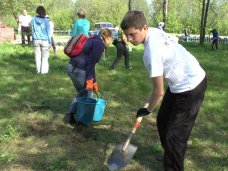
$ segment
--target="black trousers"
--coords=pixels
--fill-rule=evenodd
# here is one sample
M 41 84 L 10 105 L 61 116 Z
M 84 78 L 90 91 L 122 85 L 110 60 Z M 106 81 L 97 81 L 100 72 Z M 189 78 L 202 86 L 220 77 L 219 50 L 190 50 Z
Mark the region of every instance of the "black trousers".
M 212 42 L 212 49 L 214 49 L 214 45 L 217 50 L 218 48 L 218 39 L 214 39 Z
M 123 55 L 125 58 L 125 67 L 128 68 L 129 68 L 129 52 L 126 46 L 123 42 L 119 41 L 117 41 L 116 45 L 115 45 L 117 49 L 117 54 L 115 59 L 111 67 L 113 69 L 116 67 L 120 60 Z
M 30 38 L 31 34 L 30 27 L 27 27 L 21 26 L 22 38 L 22 44 L 25 44 L 25 34 L 27 36 L 28 44 L 30 44 Z
M 184 157 L 187 147 L 187 143 L 194 123 L 200 107 L 204 98 L 204 94 L 207 86 L 207 78 L 205 77 L 204 79 L 197 87 L 190 91 L 175 94 L 171 92 L 169 88 L 167 89 L 160 108 L 157 117 L 157 126 L 162 146 L 164 149 L 164 171 L 184 171 Z

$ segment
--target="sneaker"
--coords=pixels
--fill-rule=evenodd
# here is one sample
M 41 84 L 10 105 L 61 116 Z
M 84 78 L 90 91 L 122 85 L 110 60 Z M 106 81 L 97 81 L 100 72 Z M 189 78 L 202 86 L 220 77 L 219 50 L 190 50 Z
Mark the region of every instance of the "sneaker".
M 126 69 L 131 70 L 132 70 L 133 67 L 131 66 L 127 67 L 126 68 Z

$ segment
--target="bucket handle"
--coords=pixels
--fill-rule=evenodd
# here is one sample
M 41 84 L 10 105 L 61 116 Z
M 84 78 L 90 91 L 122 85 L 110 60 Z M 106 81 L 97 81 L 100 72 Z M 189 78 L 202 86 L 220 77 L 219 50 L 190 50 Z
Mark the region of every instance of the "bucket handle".
M 101 90 L 97 90 L 99 91 L 97 92 L 92 91 L 94 92 L 94 95 L 95 93 L 97 97 L 95 98 L 99 98 L 98 92 L 100 93 L 101 94 L 100 98 L 101 96 L 105 101 L 105 97 L 104 94 Z M 82 96 L 79 95 L 83 94 L 81 93 L 88 90 L 84 89 L 82 90 L 78 93 L 77 98 Z
M 79 91 L 78 96 L 77 94 L 76 98 L 81 97 L 82 92 L 88 91 L 85 89 L 81 89 L 83 90 Z M 97 97 L 98 99 L 98 95 L 95 91 L 94 93 L 95 93 Z
M 105 101 L 104 93 L 100 90 L 97 91 L 101 94 L 100 98 L 101 96 Z M 96 97 L 99 98 L 99 97 L 98 93 L 94 93 L 98 96 Z

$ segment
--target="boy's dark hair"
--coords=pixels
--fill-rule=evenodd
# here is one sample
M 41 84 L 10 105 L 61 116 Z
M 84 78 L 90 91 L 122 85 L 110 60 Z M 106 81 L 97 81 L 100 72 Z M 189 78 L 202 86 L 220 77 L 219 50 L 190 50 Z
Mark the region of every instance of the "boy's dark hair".
M 135 29 L 139 29 L 141 30 L 147 23 L 146 19 L 143 13 L 144 12 L 138 11 L 128 11 L 125 15 L 121 23 L 121 26 L 122 30 L 125 30 L 131 27 L 134 27 Z
M 46 11 L 44 7 L 42 6 L 38 6 L 36 10 L 36 13 L 42 17 L 45 17 L 46 15 Z

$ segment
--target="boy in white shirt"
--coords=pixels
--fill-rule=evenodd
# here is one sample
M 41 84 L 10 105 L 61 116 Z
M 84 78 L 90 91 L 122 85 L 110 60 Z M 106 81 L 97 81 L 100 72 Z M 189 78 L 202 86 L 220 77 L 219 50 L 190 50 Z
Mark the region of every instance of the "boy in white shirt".
M 168 36 L 165 32 L 155 28 L 149 28 L 143 13 L 139 11 L 128 11 L 124 17 L 121 24 L 121 27 L 129 41 L 136 46 L 142 43 L 144 44 L 144 52 L 143 61 L 151 79 L 152 92 L 144 106 L 137 111 L 137 117 L 145 116 L 151 113 L 157 105 L 161 102 L 160 108 L 157 117 L 157 126 L 162 146 L 164 150 L 164 171 L 184 171 L 184 157 L 187 147 L 187 143 L 198 112 L 204 98 L 204 94 L 207 86 L 207 80 L 205 72 L 201 67 L 195 57 L 191 54 L 182 46 Z M 164 79 L 168 81 L 168 86 L 164 94 Z

